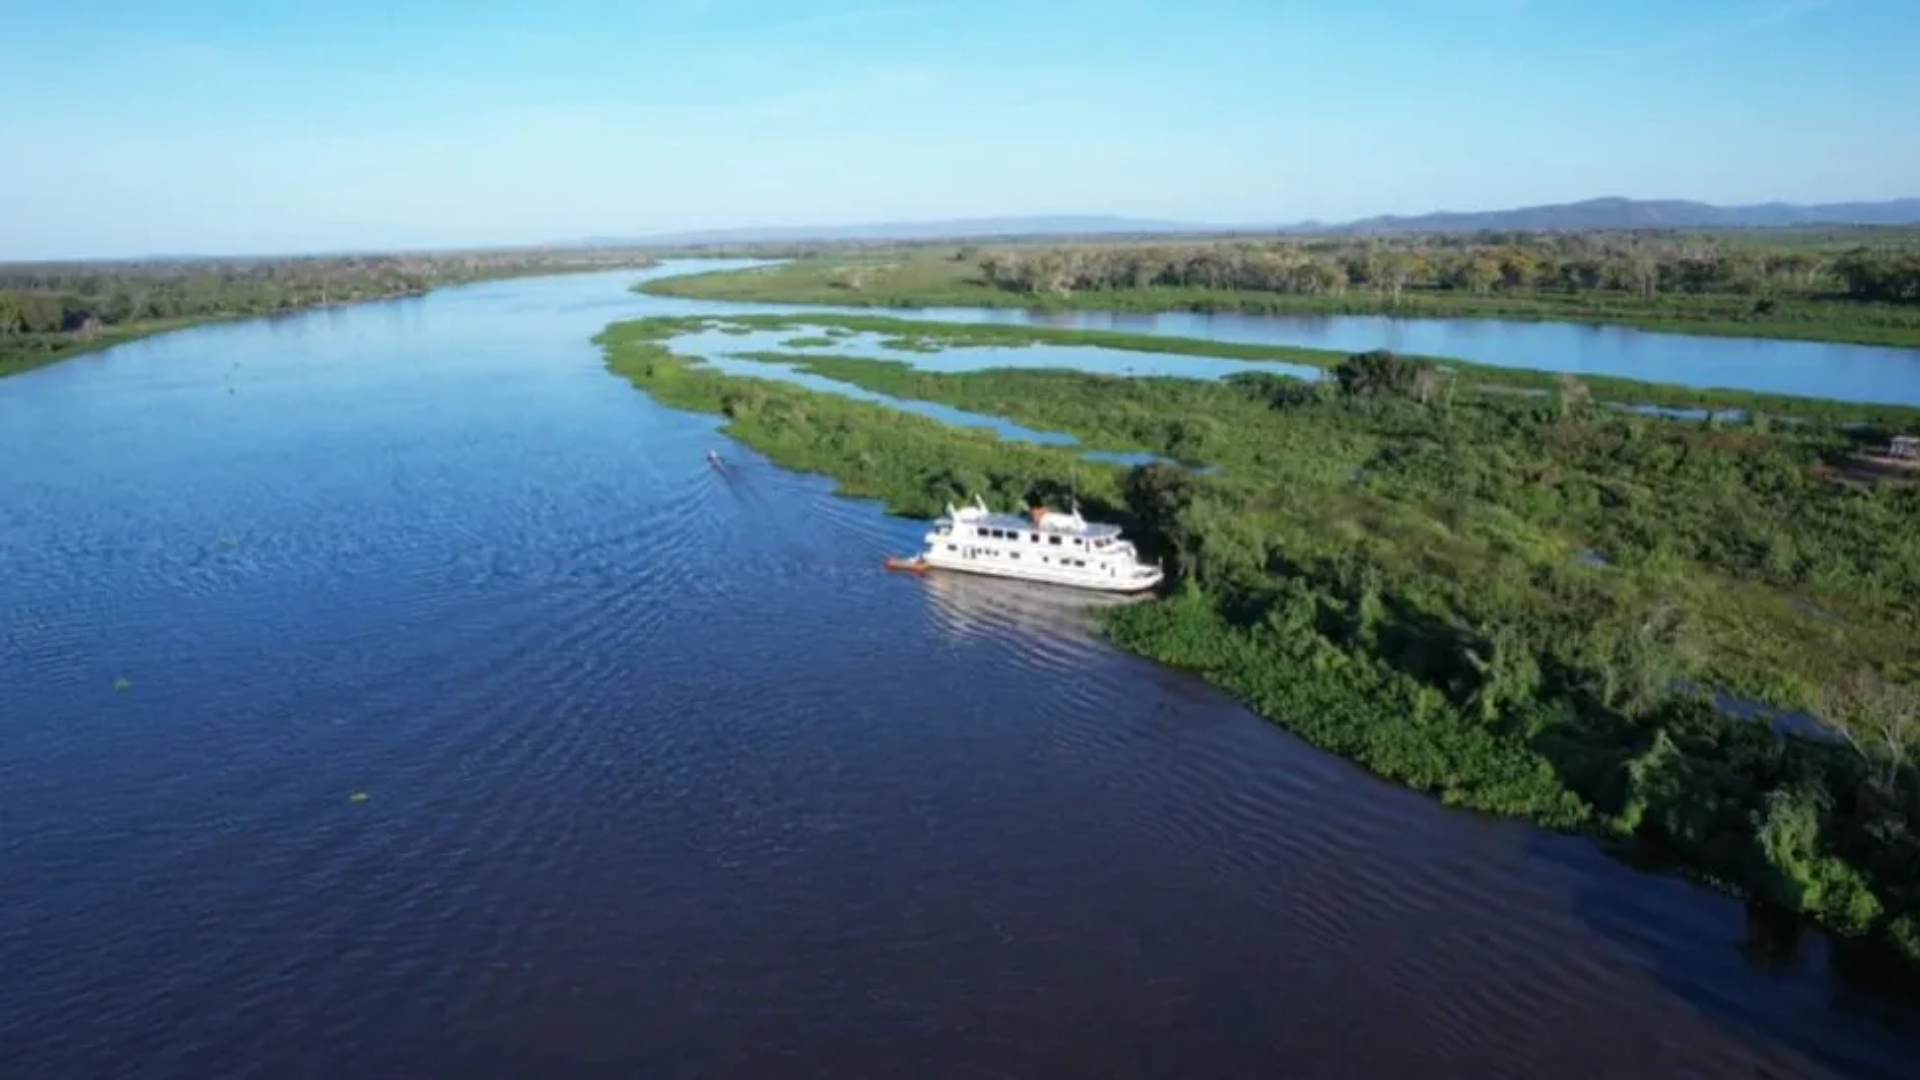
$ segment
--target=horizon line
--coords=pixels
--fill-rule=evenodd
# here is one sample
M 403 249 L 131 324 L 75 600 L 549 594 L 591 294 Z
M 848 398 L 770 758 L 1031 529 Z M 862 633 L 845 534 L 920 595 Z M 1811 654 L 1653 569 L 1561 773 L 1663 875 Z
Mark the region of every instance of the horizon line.
M 944 241 L 1014 239 L 1043 236 L 1069 238 L 1108 235 L 1176 236 L 1201 234 L 1278 233 L 1296 229 L 1336 231 L 1364 224 L 1446 216 L 1507 214 L 1608 204 L 1678 204 L 1724 211 L 1782 208 L 1813 210 L 1831 207 L 1920 204 L 1920 195 L 1807 202 L 1784 200 L 1719 204 L 1688 198 L 1603 195 L 1571 200 L 1479 209 L 1440 208 L 1408 213 L 1383 213 L 1336 221 L 1311 218 L 1285 221 L 1201 222 L 1097 212 L 993 214 L 829 223 L 702 226 L 629 235 L 604 234 L 538 241 L 342 247 L 294 251 L 146 253 L 115 255 L 73 255 L 42 257 L 0 257 L 0 266 L 341 258 L 365 256 L 447 255 L 471 252 L 626 250 L 714 243 L 855 242 L 932 243 Z M 862 238 L 807 235 L 807 229 L 824 232 L 1046 222 L 1110 222 L 1116 226 L 1137 225 L 1139 229 L 1114 228 L 1105 232 L 1075 232 L 1065 229 L 968 235 L 928 233 L 922 235 Z M 1722 225 L 1687 224 L 1597 227 L 1585 231 L 1636 231 L 1708 227 L 1754 229 L 1842 226 L 1858 228 L 1901 228 L 1920 222 L 1882 223 L 1833 219 L 1776 224 Z M 749 239 L 755 233 L 784 233 L 797 235 Z

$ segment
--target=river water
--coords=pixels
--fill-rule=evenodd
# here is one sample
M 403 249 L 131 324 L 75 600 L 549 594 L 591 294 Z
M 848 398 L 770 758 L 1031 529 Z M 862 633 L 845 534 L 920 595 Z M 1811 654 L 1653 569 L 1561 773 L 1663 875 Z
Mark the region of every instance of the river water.
M 189 330 L 0 382 L 0 1073 L 11 1077 L 150 1076 L 1732 1076 L 1911 1075 L 1920 1040 L 1895 1006 L 1830 974 L 1824 941 L 1761 935 L 1736 901 L 1608 861 L 1590 842 L 1445 809 L 1305 746 L 1196 681 L 1106 648 L 1089 634 L 1080 600 L 984 580 L 885 576 L 879 558 L 910 546 L 919 529 L 731 447 L 732 470 L 705 465 L 716 421 L 665 409 L 605 372 L 589 337 L 610 319 L 692 306 L 627 294 L 631 273 L 489 283 L 407 300 Z
M 1232 314 L 1065 312 L 1041 314 L 1003 310 L 925 309 L 919 317 L 1021 323 L 1152 333 L 1252 344 L 1285 344 L 1353 352 L 1382 348 L 1405 354 L 1464 359 L 1497 367 L 1566 371 L 1583 375 L 1606 375 L 1699 388 L 1729 388 L 1878 404 L 1920 404 L 1920 349 L 1784 340 L 1740 339 L 1650 332 L 1622 326 L 1478 319 L 1398 319 L 1381 316 L 1275 316 Z

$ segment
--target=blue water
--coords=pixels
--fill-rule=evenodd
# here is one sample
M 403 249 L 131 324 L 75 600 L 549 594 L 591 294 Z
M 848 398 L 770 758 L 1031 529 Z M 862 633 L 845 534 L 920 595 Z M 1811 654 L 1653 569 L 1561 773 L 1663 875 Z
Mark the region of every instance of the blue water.
M 799 355 L 842 356 L 897 362 L 930 372 L 963 373 L 994 369 L 1071 369 L 1112 376 L 1218 379 L 1255 370 L 1312 382 L 1323 377 L 1326 371 L 1309 365 L 1270 361 L 1243 361 L 1224 358 L 1041 343 L 1028 346 L 966 346 L 929 351 L 887 348 L 885 336 L 865 333 L 835 339 L 832 344 L 794 347 L 785 344 L 808 332 L 755 330 L 744 334 L 709 329 L 676 337 L 673 349 L 685 355 L 709 356 L 774 351 Z
M 1771 925 L 1722 895 L 1613 863 L 1588 841 L 1449 810 L 1305 746 L 1194 679 L 1113 651 L 1089 631 L 1085 598 L 988 580 L 886 575 L 878 565 L 923 530 L 730 446 L 722 471 L 705 464 L 719 422 L 665 408 L 607 372 L 589 338 L 611 319 L 687 309 L 627 293 L 630 273 L 487 283 L 405 300 L 183 331 L 0 381 L 0 1071 L 5 1077 L 580 1076 L 1910 1076 L 1920 1043 L 1908 1013 L 1835 977 L 1827 940 Z
M 1800 395 L 1855 402 L 1920 405 L 1920 349 L 1672 334 L 1616 326 L 1478 319 L 1406 319 L 1377 316 L 1333 316 L 1171 313 L 1029 312 L 1007 309 L 933 308 L 911 309 L 819 308 L 842 312 L 940 321 L 1004 323 L 1124 331 L 1247 344 L 1290 345 L 1354 352 L 1383 348 L 1403 353 L 1456 358 L 1493 366 L 1615 376 L 1703 388 L 1727 388 Z M 713 312 L 731 314 L 791 309 L 792 305 L 714 304 L 659 298 L 667 313 Z
M 1457 358 L 1494 366 L 1614 376 L 1702 388 L 1727 388 L 1808 396 L 1855 402 L 1920 405 L 1920 350 L 1813 342 L 1721 338 L 1653 332 L 1623 327 L 1469 319 L 1398 319 L 1379 316 L 1268 316 L 1184 313 L 1145 315 L 1080 312 L 1044 316 L 1013 312 L 983 312 L 974 316 L 986 320 L 1163 334 L 1229 342 L 1307 346 L 1353 352 L 1382 348 L 1402 353 Z M 924 317 L 946 317 L 929 310 Z

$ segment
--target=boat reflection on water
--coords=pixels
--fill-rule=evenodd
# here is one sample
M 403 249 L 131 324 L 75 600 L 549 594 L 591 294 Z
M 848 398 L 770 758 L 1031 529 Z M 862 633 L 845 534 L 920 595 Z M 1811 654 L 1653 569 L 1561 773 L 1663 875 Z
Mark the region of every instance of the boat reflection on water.
M 1116 594 L 956 572 L 942 572 L 937 569 L 923 576 L 937 621 L 952 644 L 989 635 L 1003 637 L 1010 631 L 1021 637 L 1041 639 L 1049 642 L 1092 647 L 1099 640 L 1093 621 L 1097 610 L 1150 600 L 1152 594 Z

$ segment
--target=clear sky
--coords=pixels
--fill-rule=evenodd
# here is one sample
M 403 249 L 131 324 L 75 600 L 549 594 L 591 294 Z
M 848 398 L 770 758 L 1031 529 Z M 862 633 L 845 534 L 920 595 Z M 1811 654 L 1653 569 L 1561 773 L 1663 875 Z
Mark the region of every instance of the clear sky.
M 1920 0 L 460 0 L 0 0 L 0 258 L 516 243 L 714 227 L 1086 212 L 1229 224 L 1505 206 L 1615 194 L 1727 201 L 1879 199 L 1920 193 Z

